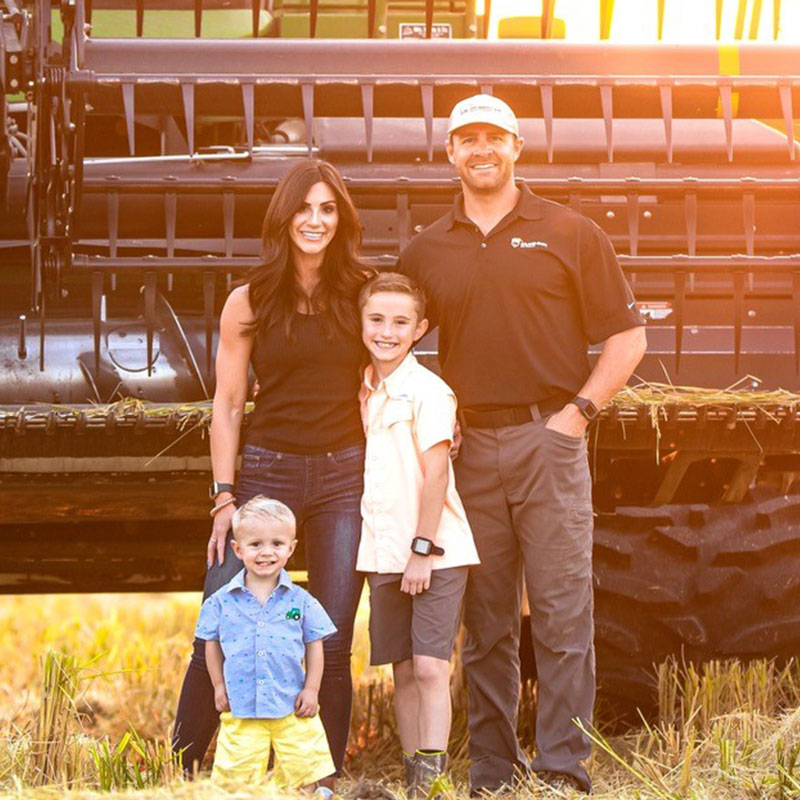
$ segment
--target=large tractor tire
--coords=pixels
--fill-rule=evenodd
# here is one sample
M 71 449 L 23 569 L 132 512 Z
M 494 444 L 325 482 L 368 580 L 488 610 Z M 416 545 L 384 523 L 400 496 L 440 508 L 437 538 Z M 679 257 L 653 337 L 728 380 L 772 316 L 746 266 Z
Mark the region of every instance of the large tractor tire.
M 745 504 L 723 506 L 665 506 L 657 508 L 619 508 L 614 515 L 600 515 L 595 522 L 594 562 L 596 641 L 599 695 L 621 713 L 640 707 L 646 713 L 655 703 L 655 667 L 671 654 L 693 663 L 715 659 L 736 658 L 744 660 L 766 657 L 785 661 L 800 653 L 800 495 L 780 496 L 759 494 Z M 535 674 L 529 642 L 523 642 L 523 674 Z

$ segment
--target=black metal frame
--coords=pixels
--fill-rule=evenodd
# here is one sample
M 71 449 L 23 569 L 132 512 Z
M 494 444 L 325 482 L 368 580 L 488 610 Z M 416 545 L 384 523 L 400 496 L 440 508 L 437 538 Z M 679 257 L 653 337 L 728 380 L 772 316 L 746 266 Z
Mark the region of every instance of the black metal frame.
M 750 43 L 736 47 L 737 75 L 724 74 L 717 46 L 629 46 L 538 41 L 399 41 L 247 40 L 94 39 L 86 33 L 91 10 L 86 0 L 74 0 L 60 7 L 65 28 L 62 51 L 53 56 L 50 30 L 51 0 L 36 0 L 31 26 L 33 61 L 28 65 L 34 144 L 30 151 L 32 241 L 33 245 L 32 306 L 40 312 L 40 369 L 44 368 L 46 304 L 58 302 L 64 277 L 89 271 L 95 366 L 99 367 L 104 287 L 121 273 L 140 276 L 150 364 L 154 310 L 160 274 L 200 273 L 206 334 L 205 372 L 210 373 L 217 273 L 230 277 L 257 263 L 258 234 L 251 224 L 238 234 L 257 194 L 265 201 L 286 165 L 279 147 L 267 158 L 259 154 L 255 132 L 257 119 L 297 115 L 305 122 L 307 154 L 326 155 L 315 146 L 315 131 L 321 122 L 346 139 L 359 119 L 363 136 L 338 163 L 360 207 L 392 216 L 391 235 L 366 236 L 368 254 L 386 266 L 425 220 L 425 207 L 448 204 L 457 186 L 448 168 L 440 166 L 442 124 L 454 102 L 480 89 L 511 101 L 524 127 L 537 120 L 543 125 L 547 178 L 540 167 L 522 163 L 519 172 L 534 190 L 592 217 L 608 230 L 639 296 L 671 300 L 676 369 L 680 369 L 687 300 L 711 291 L 731 305 L 735 367 L 738 371 L 746 299 L 767 296 L 791 306 L 795 371 L 800 374 L 800 254 L 797 149 L 792 126 L 800 100 L 800 46 Z M 608 165 L 616 159 L 615 127 L 634 119 L 660 120 L 663 131 L 662 162 L 655 177 L 632 174 L 611 178 L 560 160 L 554 120 L 601 119 Z M 681 119 L 704 119 L 724 130 L 724 158 L 695 176 L 675 160 L 674 126 Z M 135 126 L 141 114 L 171 117 L 185 126 L 187 155 L 183 162 L 138 157 Z M 116 162 L 84 159 L 86 113 L 123 119 L 131 158 Z M 783 119 L 786 148 L 772 146 L 762 162 L 736 167 L 751 145 L 737 127 L 737 120 L 758 115 Z M 195 131 L 211 114 L 240 121 L 244 149 L 226 154 L 195 154 Z M 393 170 L 373 142 L 376 119 L 419 121 L 425 140 L 398 146 L 402 165 Z M 213 197 L 221 209 L 220 235 L 206 233 L 180 234 L 182 208 L 192 198 Z M 120 203 L 163 208 L 163 229 L 135 239 L 120 233 Z M 759 232 L 757 222 L 766 216 L 782 220 L 782 234 Z M 551 29 L 554 3 L 543 3 L 543 34 Z M 724 229 L 709 231 L 703 214 L 724 217 Z M 643 229 L 643 218 L 657 211 L 654 233 Z M 21 30 L 28 17 L 19 12 L 13 21 Z M 193 5 L 200 30 L 203 3 Z M 140 33 L 144 4 L 136 5 Z M 605 25 L 614 4 L 604 3 Z

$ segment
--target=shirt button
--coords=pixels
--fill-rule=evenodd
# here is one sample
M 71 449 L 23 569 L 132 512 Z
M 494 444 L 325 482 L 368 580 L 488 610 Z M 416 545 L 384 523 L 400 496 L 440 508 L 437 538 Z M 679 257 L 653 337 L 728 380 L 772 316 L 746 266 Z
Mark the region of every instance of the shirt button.
M 485 249 L 487 247 L 487 243 L 486 242 L 482 242 L 480 247 Z
M 262 679 L 258 679 L 258 681 L 257 681 L 259 685 L 263 685 L 264 684 L 264 680 Z
M 259 621 L 258 623 L 258 627 L 263 627 L 264 625 L 263 621 Z
M 264 655 L 264 651 L 263 650 L 259 650 L 258 652 L 257 650 L 257 655 L 262 656 Z

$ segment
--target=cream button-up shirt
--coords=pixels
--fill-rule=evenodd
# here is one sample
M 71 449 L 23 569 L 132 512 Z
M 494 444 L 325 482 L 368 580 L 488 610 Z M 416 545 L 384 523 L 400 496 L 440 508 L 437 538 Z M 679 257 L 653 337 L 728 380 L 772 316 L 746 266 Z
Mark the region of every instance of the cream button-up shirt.
M 376 384 L 372 365 L 367 367 L 360 395 L 362 416 L 366 434 L 366 455 L 364 485 L 361 507 L 363 522 L 356 569 L 360 571 L 379 573 L 403 573 L 411 554 L 410 545 L 417 531 L 424 474 L 422 456 L 424 452 L 440 442 L 452 441 L 456 418 L 456 398 L 448 385 L 432 372 L 419 364 L 410 352 L 393 373 Z M 442 516 L 433 541 L 445 550 L 444 556 L 431 556 L 434 570 L 480 563 L 463 505 L 456 491 L 452 464 L 448 458 L 449 479 Z

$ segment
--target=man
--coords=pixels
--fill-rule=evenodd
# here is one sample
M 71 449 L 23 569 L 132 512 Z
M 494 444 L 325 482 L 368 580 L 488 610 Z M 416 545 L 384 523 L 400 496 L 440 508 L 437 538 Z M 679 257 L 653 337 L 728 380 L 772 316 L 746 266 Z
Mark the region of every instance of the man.
M 558 204 L 543 200 L 515 183 L 514 168 L 524 145 L 514 113 L 506 103 L 489 95 L 476 95 L 455 105 L 450 118 L 446 153 L 460 176 L 462 192 L 451 211 L 414 239 L 401 256 L 398 269 L 416 278 L 429 299 L 431 325 L 439 324 L 439 351 L 443 378 L 455 389 L 464 440 L 456 464 L 456 479 L 475 538 L 482 564 L 471 569 L 463 611 L 467 634 L 463 657 L 469 691 L 470 775 L 473 792 L 500 789 L 529 768 L 516 736 L 519 677 L 518 648 L 522 574 L 528 591 L 538 680 L 537 754 L 530 767 L 544 782 L 591 791 L 590 778 L 582 762 L 590 753 L 589 741 L 572 719 L 591 724 L 595 685 L 592 608 L 592 508 L 585 431 L 589 422 L 627 380 L 647 349 L 643 323 L 608 238 L 593 222 Z M 593 370 L 587 356 L 588 343 L 605 343 Z

